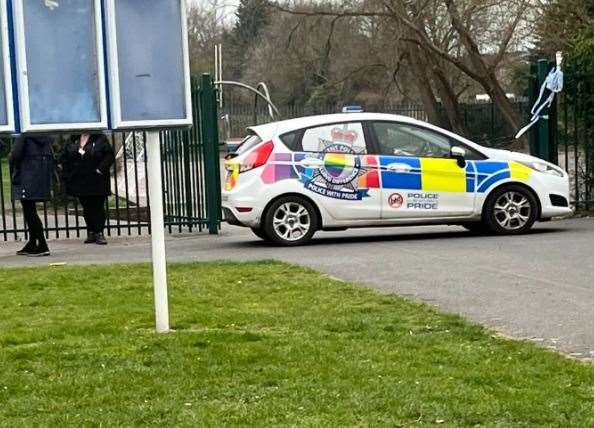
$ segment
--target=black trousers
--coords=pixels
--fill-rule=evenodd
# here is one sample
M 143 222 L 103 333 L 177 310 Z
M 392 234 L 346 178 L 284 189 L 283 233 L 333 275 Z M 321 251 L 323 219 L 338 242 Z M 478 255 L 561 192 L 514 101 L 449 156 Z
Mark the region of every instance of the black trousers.
M 21 200 L 22 209 L 25 221 L 29 234 L 29 241 L 41 247 L 47 245 L 43 231 L 43 225 L 41 221 L 37 212 L 36 206 L 36 202 L 27 200 Z
M 105 196 L 80 196 L 79 199 L 83 208 L 83 214 L 86 224 L 88 233 L 103 233 L 105 226 L 106 220 L 105 205 L 107 197 Z

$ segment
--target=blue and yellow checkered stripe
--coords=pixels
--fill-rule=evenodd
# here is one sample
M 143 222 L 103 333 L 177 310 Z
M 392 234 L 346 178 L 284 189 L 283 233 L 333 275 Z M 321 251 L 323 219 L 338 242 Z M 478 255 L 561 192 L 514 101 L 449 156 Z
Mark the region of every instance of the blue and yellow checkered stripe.
M 523 182 L 529 180 L 532 169 L 515 162 L 487 161 L 468 161 L 465 169 L 461 168 L 454 159 L 396 157 L 381 157 L 380 159 L 382 187 L 388 189 L 394 189 L 415 190 L 427 192 L 475 192 L 484 193 L 493 185 L 503 180 L 512 179 Z M 395 172 L 387 170 L 387 166 L 394 163 L 406 165 L 411 169 L 406 172 Z

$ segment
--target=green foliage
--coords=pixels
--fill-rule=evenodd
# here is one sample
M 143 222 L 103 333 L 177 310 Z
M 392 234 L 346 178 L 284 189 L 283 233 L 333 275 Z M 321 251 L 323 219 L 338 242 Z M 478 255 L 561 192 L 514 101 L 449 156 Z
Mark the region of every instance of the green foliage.
M 158 335 L 153 332 L 151 273 L 149 265 L 23 269 L 0 269 L 1 294 L 0 305 L 0 426 L 278 426 L 401 426 L 441 424 L 449 426 L 594 426 L 594 366 L 569 360 L 530 344 L 502 339 L 455 316 L 440 314 L 431 308 L 341 282 L 309 270 L 273 262 L 252 263 L 207 263 L 169 266 L 172 334 Z
M 552 59 L 556 51 L 563 51 L 565 55 L 565 67 L 569 72 L 576 68 L 587 68 L 591 70 L 594 63 L 594 2 L 587 0 L 556 0 L 547 4 L 545 8 L 537 29 L 538 35 L 538 42 L 536 52 L 536 56 L 547 56 Z
M 250 45 L 259 35 L 269 21 L 269 4 L 268 0 L 240 0 L 236 13 L 237 20 L 233 32 L 233 36 L 234 42 L 238 44 L 240 49 L 244 49 Z
M 580 67 L 589 72 L 594 72 L 594 28 L 587 28 L 577 34 L 572 45 L 572 49 L 570 53 L 570 64 Z

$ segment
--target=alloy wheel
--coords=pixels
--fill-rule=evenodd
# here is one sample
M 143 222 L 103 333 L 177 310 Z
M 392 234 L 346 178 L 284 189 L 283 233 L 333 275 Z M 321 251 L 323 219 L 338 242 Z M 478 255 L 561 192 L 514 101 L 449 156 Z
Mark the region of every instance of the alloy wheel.
M 289 241 L 297 241 L 303 238 L 309 231 L 311 227 L 311 219 L 309 211 L 302 205 L 296 202 L 288 202 L 279 206 L 274 213 L 273 220 L 273 227 L 276 234 L 283 239 Z
M 528 198 L 522 193 L 514 191 L 509 191 L 502 194 L 496 201 L 494 207 L 494 217 L 498 224 L 503 228 L 510 231 L 520 229 L 526 225 L 530 219 L 532 211 L 532 206 Z

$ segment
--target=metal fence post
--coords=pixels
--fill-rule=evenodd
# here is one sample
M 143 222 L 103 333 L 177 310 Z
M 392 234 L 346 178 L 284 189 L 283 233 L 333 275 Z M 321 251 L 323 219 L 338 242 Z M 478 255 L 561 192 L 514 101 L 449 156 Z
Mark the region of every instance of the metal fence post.
M 217 116 L 217 107 L 216 96 L 212 77 L 208 74 L 202 74 L 200 84 L 200 128 L 202 135 L 202 141 L 204 149 L 204 160 L 206 191 L 206 199 L 208 218 L 208 226 L 210 234 L 218 234 L 221 218 L 221 188 L 218 129 Z
M 191 140 L 190 131 L 185 130 L 181 131 L 183 144 L 184 185 L 185 194 L 184 198 L 186 206 L 186 215 L 190 232 L 192 231 L 193 225 L 193 219 L 194 215 L 193 210 L 193 197 L 191 177 L 191 170 L 190 147 L 192 142 Z
M 537 64 L 532 62 L 530 66 L 529 85 L 528 89 L 529 97 L 529 101 L 528 112 L 530 112 L 530 108 L 535 103 L 538 96 L 538 92 L 539 88 L 538 85 Z M 538 127 L 533 127 L 528 134 L 529 144 L 529 148 L 530 154 L 534 156 L 538 156 Z
M 549 116 L 547 134 L 548 132 L 548 139 L 547 143 L 548 151 L 549 156 L 547 160 L 557 165 L 559 160 L 558 151 L 558 104 L 559 94 L 556 94 L 553 102 L 549 109 L 548 116 Z M 549 70 L 556 66 L 556 62 L 549 62 L 548 70 Z
M 538 130 L 537 151 L 536 155 L 542 159 L 549 161 L 551 158 L 549 150 L 549 113 L 548 110 L 536 125 Z M 546 79 L 549 72 L 549 62 L 545 59 L 539 59 L 537 65 L 538 88 L 540 88 Z

